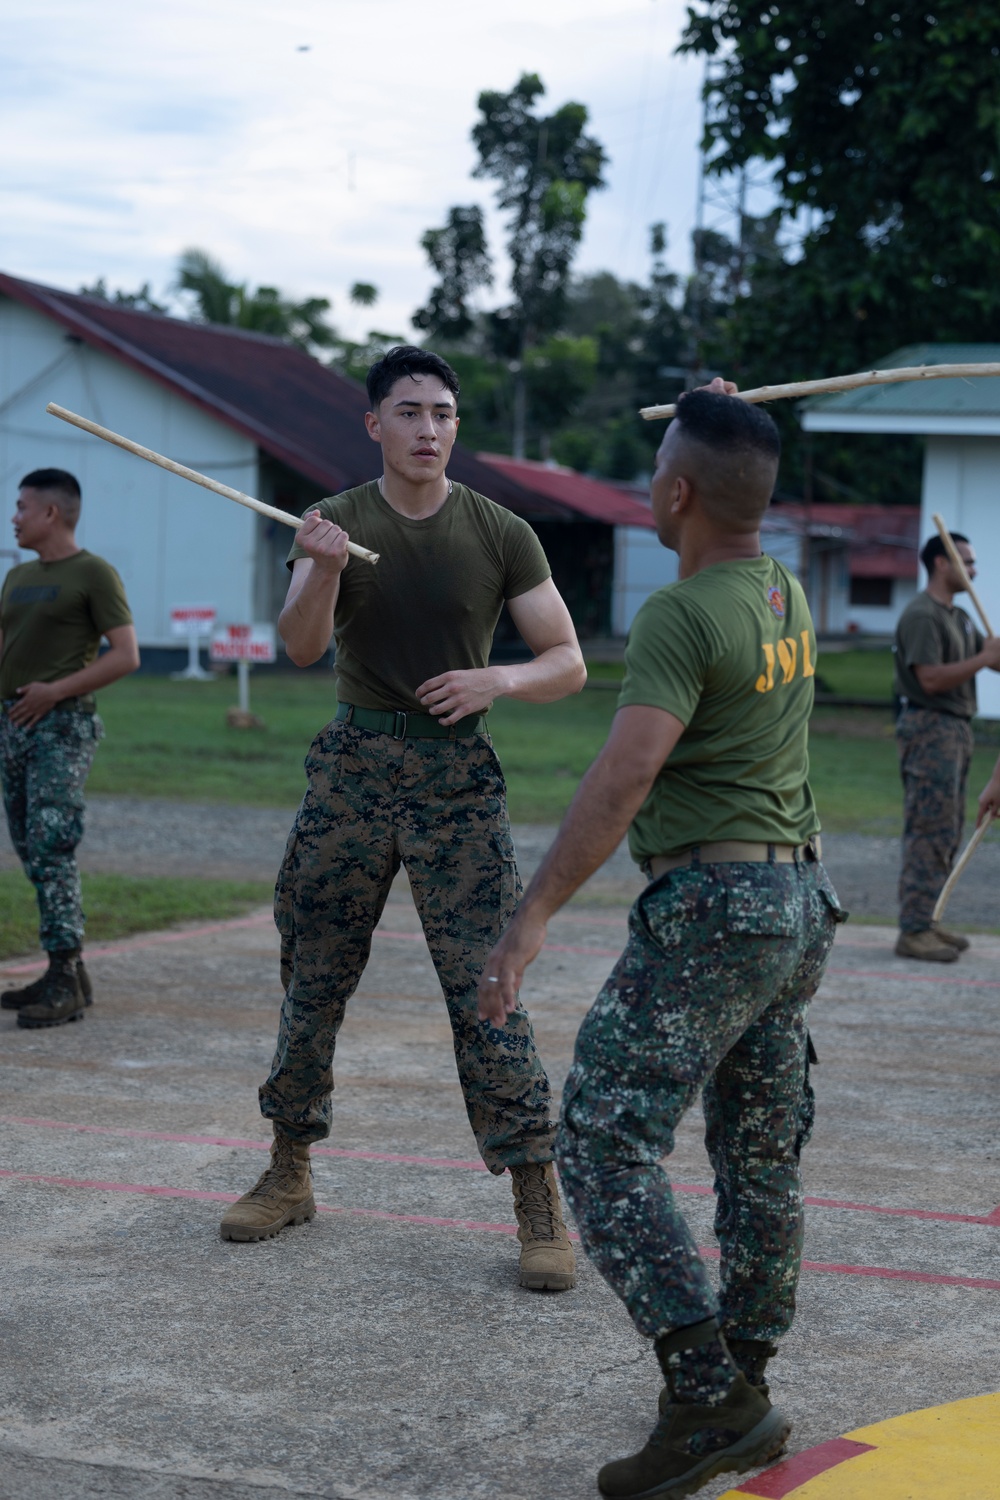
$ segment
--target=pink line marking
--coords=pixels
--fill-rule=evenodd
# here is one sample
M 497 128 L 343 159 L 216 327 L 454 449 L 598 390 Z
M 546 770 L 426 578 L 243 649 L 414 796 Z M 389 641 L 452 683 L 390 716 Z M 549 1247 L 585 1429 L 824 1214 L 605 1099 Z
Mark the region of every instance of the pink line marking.
M 807 1481 L 865 1452 L 874 1451 L 874 1446 L 839 1437 L 816 1446 L 779 1463 L 741 1485 L 734 1491 L 767 1500 L 782 1500 Z
M 80 1180 L 55 1175 L 25 1173 L 0 1168 L 0 1179 L 104 1192 L 130 1193 L 151 1196 L 227 1202 L 237 1202 L 237 1195 L 217 1192 L 145 1184 L 123 1183 L 86 1179 Z M 1000 1280 L 948 1275 L 857 1265 L 803 1261 L 802 1269 L 823 1273 L 864 1276 L 873 1278 L 981 1289 L 1000 1290 Z M 513 1235 L 517 1232 L 515 1225 L 423 1215 L 394 1214 L 387 1211 L 355 1207 L 321 1205 L 317 1211 L 448 1228 L 475 1230 Z M 718 1260 L 720 1253 L 716 1247 L 699 1247 L 699 1252 L 705 1259 Z M 579 1239 L 578 1235 L 571 1233 L 570 1238 Z
M 271 1149 L 269 1141 L 174 1132 L 149 1131 L 130 1127 L 109 1127 L 60 1121 L 43 1118 L 0 1115 L 0 1123 L 37 1128 L 60 1129 L 76 1133 L 93 1134 L 135 1139 L 145 1139 L 263 1151 Z M 1000 1227 L 1000 1206 L 985 1216 L 902 1207 L 869 1204 L 807 1196 L 804 1200 L 807 1206 L 947 1222 L 979 1224 L 991 1227 Z M 376 1161 L 450 1169 L 481 1171 L 488 1170 L 482 1160 L 459 1160 L 407 1154 L 336 1148 L 313 1145 L 313 1154 L 335 1158 Z M 711 1197 L 713 1189 L 706 1185 L 671 1183 L 673 1192 Z
M 1000 981 L 993 981 L 974 979 L 945 978 L 934 975 L 899 973 L 888 971 L 867 971 L 855 969 L 828 967 L 824 974 L 862 978 L 869 978 L 909 983 L 917 982 L 956 987 L 982 987 L 1000 989 Z
M 262 914 L 194 927 L 152 933 L 147 935 L 127 938 L 96 947 L 88 947 L 85 954 L 88 959 L 142 950 L 227 931 L 258 927 L 268 927 L 273 925 L 273 919 L 270 914 Z M 45 968 L 47 960 L 38 959 L 16 965 L 0 964 L 3 973 L 18 974 Z

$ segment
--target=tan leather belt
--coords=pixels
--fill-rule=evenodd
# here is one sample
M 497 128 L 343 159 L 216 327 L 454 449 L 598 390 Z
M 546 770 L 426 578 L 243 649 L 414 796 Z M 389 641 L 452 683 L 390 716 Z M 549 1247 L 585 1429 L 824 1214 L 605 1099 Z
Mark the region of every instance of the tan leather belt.
M 655 879 L 675 869 L 691 865 L 739 862 L 771 862 L 789 864 L 804 861 L 818 861 L 821 857 L 821 839 L 817 836 L 808 842 L 798 846 L 734 840 L 713 842 L 696 846 L 676 855 L 650 857 L 645 867 L 650 879 Z

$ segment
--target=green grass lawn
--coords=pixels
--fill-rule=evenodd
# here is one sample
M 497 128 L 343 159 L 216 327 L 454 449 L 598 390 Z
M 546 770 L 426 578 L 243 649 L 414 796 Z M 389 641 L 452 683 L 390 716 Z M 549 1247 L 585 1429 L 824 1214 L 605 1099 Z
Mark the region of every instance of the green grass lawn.
M 272 883 L 210 880 L 190 878 L 142 878 L 103 874 L 83 874 L 83 892 L 89 946 L 120 938 L 140 931 L 160 929 L 184 923 L 229 919 L 270 901 L 274 893 Z M 32 952 L 38 945 L 38 916 L 34 890 L 23 873 L 0 871 L 0 960 Z
M 840 696 L 861 698 L 882 699 L 887 703 L 892 703 L 894 666 L 892 651 L 888 648 L 836 651 L 824 650 L 821 644 L 816 668 L 819 690 Z
M 336 709 L 331 675 L 291 673 L 252 677 L 251 705 L 267 726 L 261 730 L 233 730 L 225 724 L 225 711 L 235 700 L 235 681 L 231 678 L 200 684 L 150 677 L 132 677 L 100 695 L 100 707 L 109 732 L 97 755 L 89 784 L 90 792 L 260 806 L 294 807 L 304 788 L 303 760 L 310 741 Z M 616 694 L 597 686 L 556 704 L 539 706 L 500 700 L 490 715 L 491 730 L 507 774 L 512 818 L 519 822 L 557 822 L 565 811 L 578 781 L 604 742 L 615 710 Z M 828 830 L 896 834 L 900 828 L 901 794 L 889 711 L 819 708 L 814 718 L 810 749 L 813 785 L 824 825 Z M 881 653 L 857 651 L 821 657 L 823 672 L 834 662 L 852 692 L 874 696 L 856 686 Z M 995 749 L 981 747 L 976 753 L 971 781 L 970 813 L 995 759 Z M 614 666 L 602 668 L 602 681 L 613 681 Z

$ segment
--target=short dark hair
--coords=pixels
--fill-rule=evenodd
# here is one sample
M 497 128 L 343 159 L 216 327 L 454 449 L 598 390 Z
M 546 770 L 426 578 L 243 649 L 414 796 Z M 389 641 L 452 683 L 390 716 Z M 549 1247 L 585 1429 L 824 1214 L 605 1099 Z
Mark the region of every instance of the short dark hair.
M 385 355 L 371 366 L 367 374 L 366 385 L 370 405 L 373 412 L 389 393 L 393 385 L 401 378 L 426 375 L 437 376 L 458 401 L 460 386 L 456 372 L 442 357 L 431 351 L 412 346 L 400 345 L 389 349 Z
M 920 553 L 920 560 L 930 577 L 934 574 L 935 561 L 938 557 L 947 556 L 947 550 L 940 534 L 935 533 L 925 543 Z M 952 531 L 950 535 L 953 542 L 970 545 L 969 540 L 965 535 Z
M 81 489 L 76 477 L 67 471 L 55 468 L 45 468 L 29 472 L 20 482 L 19 489 L 30 488 L 51 493 L 67 525 L 75 525 L 79 517 L 81 505 Z
M 702 504 L 715 520 L 742 532 L 756 531 L 773 493 L 781 451 L 780 435 L 772 418 L 763 410 L 734 396 L 698 389 L 680 398 L 674 423 L 679 429 L 685 463 L 697 489 Z

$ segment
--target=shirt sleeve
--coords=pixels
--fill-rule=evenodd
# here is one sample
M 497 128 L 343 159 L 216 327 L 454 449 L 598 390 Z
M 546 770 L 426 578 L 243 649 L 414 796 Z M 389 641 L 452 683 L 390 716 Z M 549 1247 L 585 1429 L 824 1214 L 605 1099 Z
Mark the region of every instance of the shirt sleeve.
M 504 533 L 504 599 L 509 600 L 529 592 L 551 576 L 551 569 L 539 539 L 527 522 L 511 513 L 510 519 Z
M 690 723 L 704 691 L 711 663 L 711 646 L 709 634 L 699 616 L 677 593 L 677 585 L 660 590 L 649 597 L 639 610 L 632 625 L 625 653 L 625 675 L 617 706 L 645 706 L 659 708 L 671 713 L 687 727 Z
M 901 618 L 898 629 L 904 665 L 910 667 L 921 665 L 938 665 L 944 661 L 944 644 L 941 631 L 929 613 L 918 613 L 909 619 Z
M 111 565 L 101 560 L 96 575 L 94 586 L 89 597 L 89 609 L 95 628 L 103 635 L 112 629 L 132 624 L 133 620 L 121 578 Z

